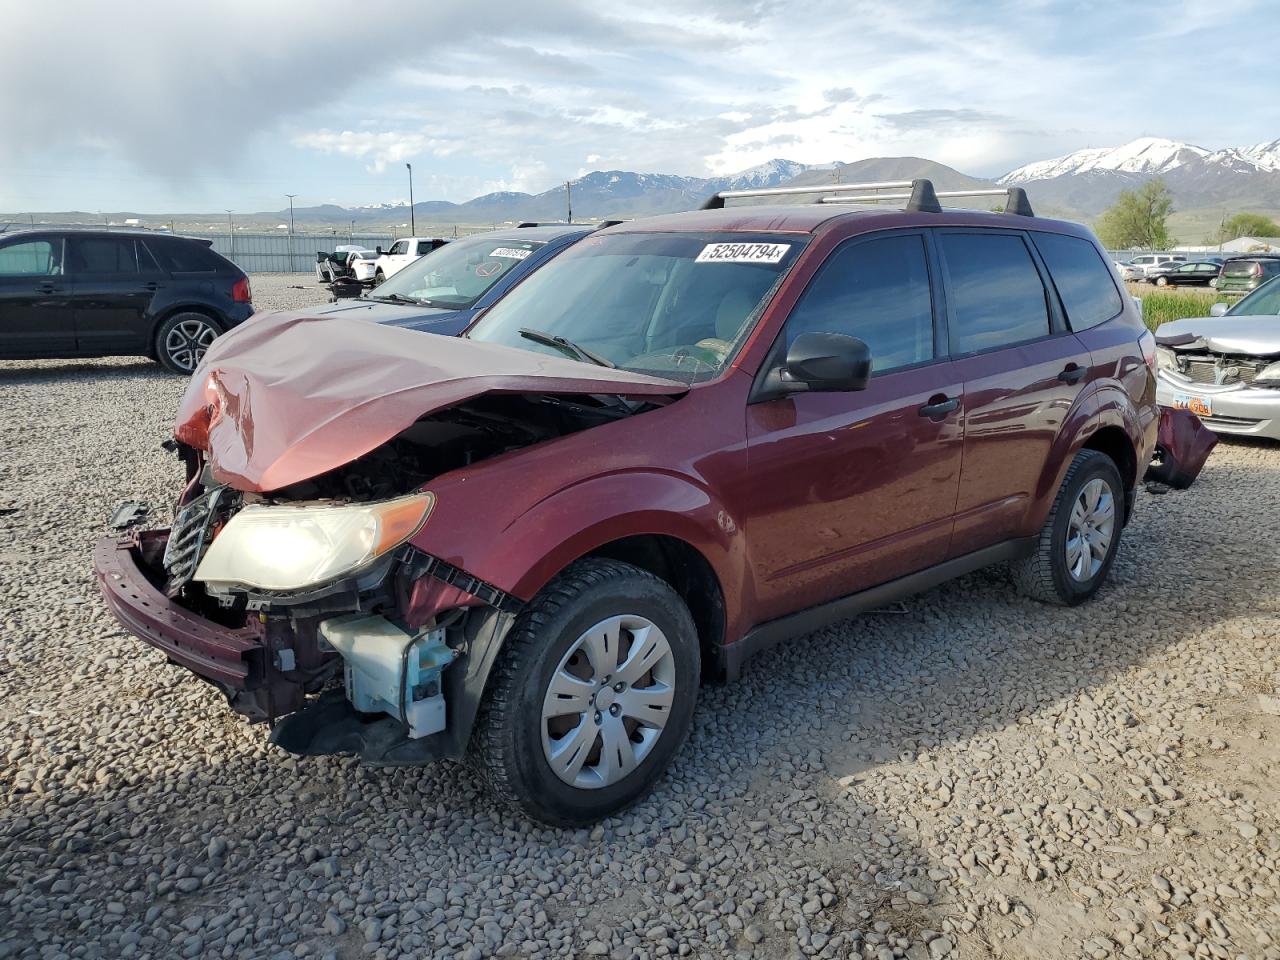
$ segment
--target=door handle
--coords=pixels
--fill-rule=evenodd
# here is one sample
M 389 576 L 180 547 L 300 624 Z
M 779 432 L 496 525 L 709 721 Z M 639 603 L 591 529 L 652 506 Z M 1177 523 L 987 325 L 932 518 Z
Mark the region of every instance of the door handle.
M 146 291 L 153 292 L 159 289 L 160 284 L 155 281 L 149 281 L 144 284 Z
M 940 419 L 958 408 L 960 404 L 959 398 L 948 398 L 944 395 L 940 394 L 930 397 L 930 402 L 920 407 L 918 411 L 919 415 L 935 419 Z
M 1077 384 L 1087 373 L 1088 368 L 1071 363 L 1058 374 L 1058 379 L 1068 384 Z
M 55 293 L 58 289 L 52 282 L 43 282 L 38 284 L 37 285 L 37 292 L 43 294 Z

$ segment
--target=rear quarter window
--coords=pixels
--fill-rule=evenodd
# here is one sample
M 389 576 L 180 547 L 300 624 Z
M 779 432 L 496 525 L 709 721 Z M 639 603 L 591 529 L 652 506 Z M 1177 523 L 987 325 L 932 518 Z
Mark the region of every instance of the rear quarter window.
M 218 273 L 227 269 L 229 262 L 203 244 L 191 242 L 155 242 L 148 240 L 150 248 L 162 267 L 172 273 Z
M 1109 268 L 1092 243 L 1080 238 L 1050 233 L 1034 233 L 1032 238 L 1043 258 L 1066 311 L 1069 324 L 1074 331 L 1089 329 L 1117 316 L 1122 311 L 1123 305 Z

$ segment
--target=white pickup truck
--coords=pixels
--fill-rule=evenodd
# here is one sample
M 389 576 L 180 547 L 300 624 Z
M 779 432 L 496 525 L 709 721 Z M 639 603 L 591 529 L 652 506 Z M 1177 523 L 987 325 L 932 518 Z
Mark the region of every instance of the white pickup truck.
M 372 263 L 360 262 L 355 265 L 355 279 L 363 281 L 370 281 L 375 285 L 380 283 L 423 255 L 432 251 L 449 242 L 448 238 L 436 237 L 411 237 L 398 240 L 385 252 L 378 248 L 378 257 Z

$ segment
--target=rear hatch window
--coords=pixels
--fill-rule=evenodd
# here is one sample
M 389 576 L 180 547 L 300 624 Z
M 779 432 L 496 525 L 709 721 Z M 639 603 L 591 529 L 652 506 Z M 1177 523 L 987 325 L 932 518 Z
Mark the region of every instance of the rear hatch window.
M 235 269 L 231 263 L 203 243 L 178 241 L 156 242 L 148 240 L 148 244 L 163 268 L 172 273 L 210 273 L 229 272 Z
M 1223 268 L 1222 275 L 1228 277 L 1247 277 L 1256 275 L 1261 273 L 1261 265 L 1256 261 L 1229 261 Z

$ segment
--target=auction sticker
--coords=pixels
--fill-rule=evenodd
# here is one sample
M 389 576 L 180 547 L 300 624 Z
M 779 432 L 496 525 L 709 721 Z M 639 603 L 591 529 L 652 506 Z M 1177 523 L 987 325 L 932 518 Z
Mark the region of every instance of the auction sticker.
M 779 243 L 710 243 L 705 246 L 695 259 L 697 263 L 711 262 L 726 263 L 752 263 L 775 264 L 780 262 L 790 249 L 791 244 Z
M 493 250 L 489 255 L 493 257 L 500 257 L 519 260 L 527 258 L 533 252 L 528 249 L 499 247 Z

